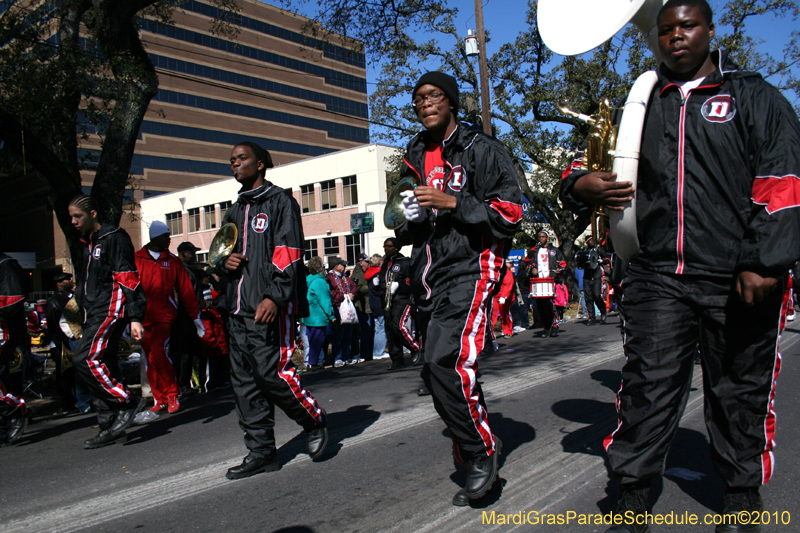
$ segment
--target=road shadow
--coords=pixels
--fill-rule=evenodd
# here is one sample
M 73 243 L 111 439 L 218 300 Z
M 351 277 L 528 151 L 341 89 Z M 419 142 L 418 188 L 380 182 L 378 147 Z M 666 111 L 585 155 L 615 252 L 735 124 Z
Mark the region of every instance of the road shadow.
M 381 417 L 381 412 L 370 409 L 371 405 L 357 405 L 349 407 L 346 411 L 327 413 L 327 424 L 329 439 L 325 452 L 314 462 L 321 462 L 326 461 L 336 456 L 343 446 L 343 441 L 361 434 Z M 306 453 L 306 440 L 305 435 L 301 430 L 299 434 L 278 449 L 278 456 L 282 464 L 286 464 L 300 454 Z
M 97 418 L 93 413 L 89 415 L 74 415 L 74 418 L 66 419 L 58 419 L 58 423 L 51 425 L 52 421 L 48 419 L 47 424 L 41 422 L 28 425 L 20 440 L 15 443 L 15 447 L 21 447 L 57 437 L 71 432 L 85 429 L 97 424 Z
M 499 474 L 496 482 L 486 495 L 478 499 L 470 500 L 470 507 L 477 509 L 485 508 L 494 504 L 500 499 L 506 481 L 502 476 L 502 468 L 507 458 L 519 447 L 535 440 L 536 436 L 535 428 L 526 422 L 521 422 L 508 417 L 504 417 L 501 413 L 495 412 L 489 414 L 489 424 L 494 434 L 501 440 L 502 446 L 498 461 Z M 455 470 L 450 477 L 454 484 L 463 487 L 466 482 L 466 467 L 454 459 L 453 460 Z M 449 429 L 445 428 L 442 433 L 447 439 L 451 440 Z
M 201 420 L 204 425 L 227 416 L 234 410 L 235 406 L 231 390 L 215 391 L 207 394 L 191 396 L 181 401 L 181 409 L 175 414 L 162 413 L 159 418 L 147 424 L 132 426 L 128 431 L 128 442 L 123 446 L 130 446 L 140 444 L 167 434 L 175 427 L 192 423 Z

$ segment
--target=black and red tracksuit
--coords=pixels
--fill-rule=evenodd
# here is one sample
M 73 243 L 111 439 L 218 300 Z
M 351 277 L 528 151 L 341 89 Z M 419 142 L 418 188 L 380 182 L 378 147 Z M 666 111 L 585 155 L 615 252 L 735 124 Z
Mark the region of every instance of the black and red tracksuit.
M 650 99 L 643 131 L 637 190 L 637 224 L 641 250 L 632 260 L 622 282 L 623 339 L 627 360 L 618 397 L 619 426 L 604 442 L 615 474 L 622 483 L 641 483 L 661 474 L 667 450 L 676 431 L 689 391 L 695 350 L 699 343 L 702 358 L 706 420 L 715 468 L 729 487 L 753 487 L 767 482 L 772 475 L 775 420 L 774 402 L 775 382 L 781 363 L 779 345 L 785 276 L 800 253 L 800 124 L 789 102 L 757 74 L 740 71 L 721 51 L 711 54 L 717 69 L 687 94 L 662 71 Z M 735 277 L 744 270 L 779 279 L 778 289 L 753 307 L 744 306 L 734 288 Z M 575 180 L 586 172 L 574 172 L 562 182 L 562 201 L 579 212 L 591 209 L 571 193 Z
M 82 337 L 78 341 L 73 356 L 73 366 L 89 389 L 101 429 L 107 429 L 113 422 L 116 411 L 130 408 L 138 402 L 138 396 L 130 391 L 121 381 L 117 360 L 118 342 L 129 322 L 143 320 L 145 309 L 145 298 L 136 268 L 133 247 L 129 236 L 122 228 L 108 224 L 102 224 L 100 228 L 84 235 L 81 240 L 84 244 L 82 267 L 77 273 L 75 298 L 83 314 L 84 325 Z
M 492 297 L 500 280 L 501 269 L 522 218 L 521 195 L 514 167 L 504 146 L 498 141 L 460 122 L 450 137 L 441 143 L 431 143 L 428 132 L 421 132 L 410 141 L 404 160 L 402 176 L 418 176 L 423 184 L 435 187 L 456 199 L 456 207 L 451 210 L 426 209 L 426 219 L 419 223 L 407 223 L 395 232 L 402 243 L 412 243 L 411 276 L 420 329 L 425 332 L 423 340 L 424 365 L 422 375 L 431 394 L 437 411 L 450 429 L 458 458 L 467 461 L 495 453 L 495 440 L 489 425 L 482 391 L 476 379 L 477 357 L 491 339 L 487 329 L 491 319 Z
M 321 409 L 309 392 L 303 388 L 291 359 L 295 349 L 296 319 L 308 315 L 306 272 L 302 261 L 304 240 L 299 206 L 289 192 L 266 181 L 260 188 L 240 192 L 238 199 L 228 210 L 222 223 L 235 223 L 239 233 L 233 252 L 244 255 L 248 260 L 235 272 L 227 272 L 222 265 L 217 270 L 228 278 L 229 343 L 232 381 L 240 426 L 245 434 L 245 445 L 255 455 L 268 455 L 276 450 L 274 431 L 274 404 L 278 406 L 308 432 L 322 421 Z M 271 324 L 254 324 L 256 307 L 268 297 L 278 308 L 278 315 Z
M 398 282 L 398 287 L 391 297 L 391 307 L 387 310 L 384 306 L 385 330 L 388 343 L 387 348 L 393 364 L 397 366 L 404 365 L 403 347 L 407 347 L 412 353 L 417 352 L 420 348 L 414 337 L 410 327 L 412 312 L 412 297 L 409 259 L 398 253 L 392 257 L 385 259 L 381 267 L 379 277 L 380 281 L 378 291 L 385 303 L 387 291 L 390 291 L 392 282 Z
M 17 346 L 28 336 L 24 312 L 24 297 L 22 283 L 22 270 L 17 261 L 5 254 L 0 252 L 0 424 L 18 408 L 25 414 L 26 408 L 22 395 L 22 383 L 15 383 L 15 387 L 10 387 L 9 380 L 10 364 Z M 18 390 L 8 390 L 6 386 Z

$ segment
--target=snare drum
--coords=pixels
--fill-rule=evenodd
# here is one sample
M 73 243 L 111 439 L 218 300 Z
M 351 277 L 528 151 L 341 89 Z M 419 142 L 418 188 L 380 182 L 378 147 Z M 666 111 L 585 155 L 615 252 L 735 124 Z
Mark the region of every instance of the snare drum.
M 531 298 L 553 298 L 555 295 L 555 285 L 554 280 L 551 276 L 546 278 L 531 278 L 531 292 L 530 294 Z

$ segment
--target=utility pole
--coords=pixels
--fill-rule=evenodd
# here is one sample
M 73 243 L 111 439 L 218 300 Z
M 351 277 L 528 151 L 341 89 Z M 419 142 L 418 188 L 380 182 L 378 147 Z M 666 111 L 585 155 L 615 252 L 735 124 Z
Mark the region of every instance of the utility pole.
M 479 67 L 481 98 L 481 112 L 484 134 L 492 135 L 490 99 L 489 94 L 488 67 L 483 17 L 482 0 L 474 0 L 478 42 L 479 46 Z

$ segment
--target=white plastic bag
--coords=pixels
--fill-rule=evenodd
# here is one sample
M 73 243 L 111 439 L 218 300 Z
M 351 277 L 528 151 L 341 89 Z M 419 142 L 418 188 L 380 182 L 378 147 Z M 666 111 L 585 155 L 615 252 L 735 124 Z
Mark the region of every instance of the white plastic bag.
M 341 324 L 357 324 L 358 320 L 356 311 L 355 307 L 350 298 L 349 295 L 345 295 L 344 299 L 339 307 L 339 311 Z

